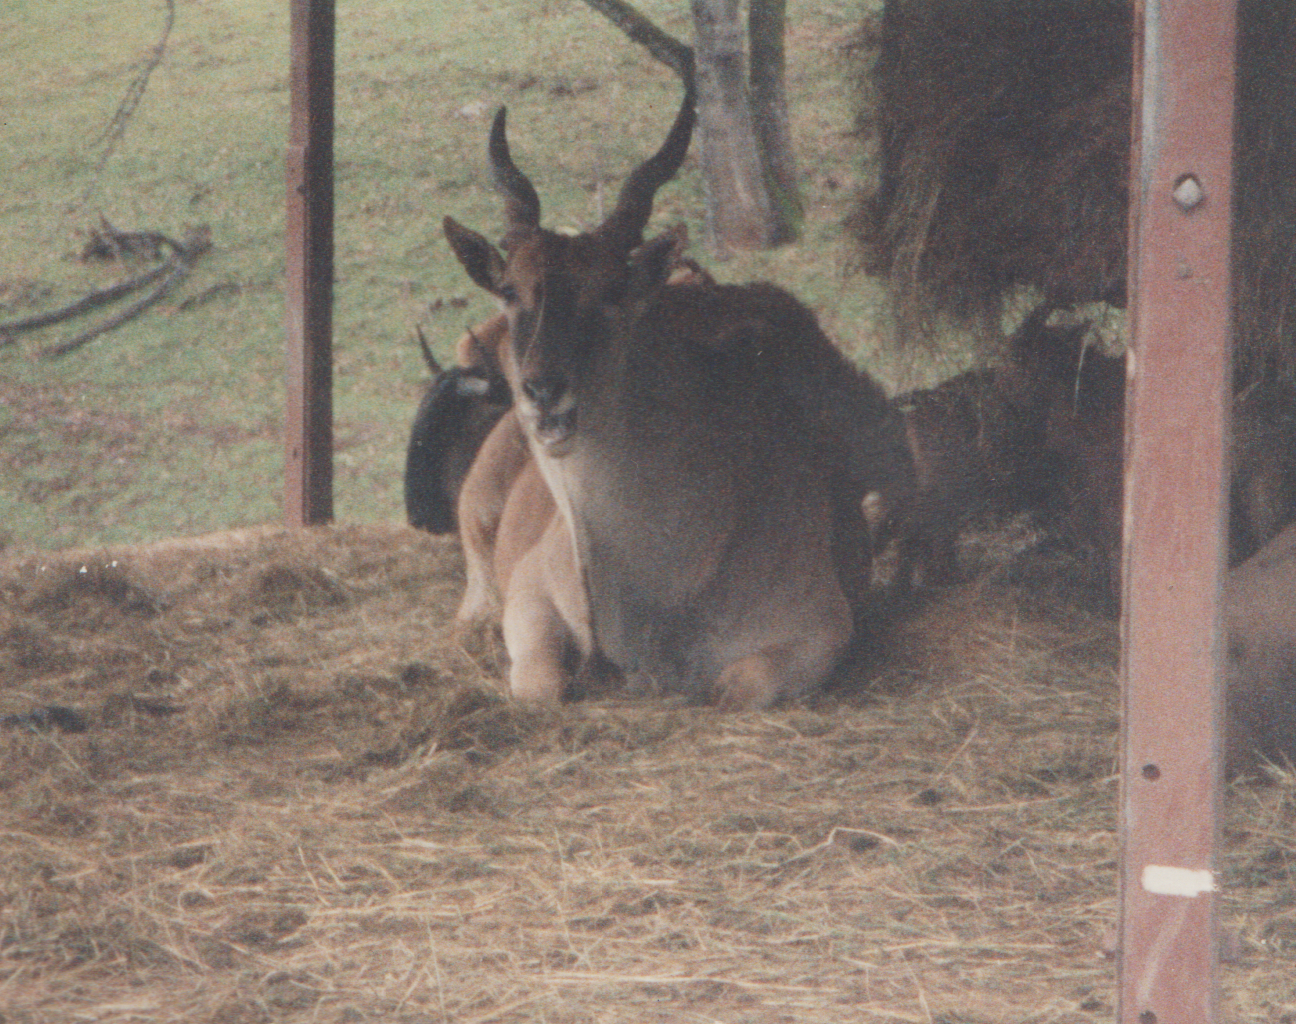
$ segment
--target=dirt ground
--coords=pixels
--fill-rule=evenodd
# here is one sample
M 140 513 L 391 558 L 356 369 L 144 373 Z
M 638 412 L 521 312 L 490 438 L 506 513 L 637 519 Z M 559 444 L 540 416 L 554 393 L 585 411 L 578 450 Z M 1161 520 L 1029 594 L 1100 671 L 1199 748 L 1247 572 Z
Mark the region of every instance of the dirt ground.
M 611 695 L 543 712 L 503 698 L 497 641 L 488 633 L 457 634 L 450 621 L 463 579 L 457 545 L 389 525 L 288 533 L 267 529 L 140 547 L 6 558 L 0 574 L 0 1024 L 48 1022 L 599 1022 L 1081 1022 L 1112 1019 L 1115 981 L 1116 639 L 1112 621 L 997 575 L 948 592 L 892 627 L 884 654 L 827 695 L 762 714 L 724 714 L 676 703 Z M 1278 770 L 1230 786 L 1223 844 L 1223 1020 L 1296 1022 L 1296 777 Z

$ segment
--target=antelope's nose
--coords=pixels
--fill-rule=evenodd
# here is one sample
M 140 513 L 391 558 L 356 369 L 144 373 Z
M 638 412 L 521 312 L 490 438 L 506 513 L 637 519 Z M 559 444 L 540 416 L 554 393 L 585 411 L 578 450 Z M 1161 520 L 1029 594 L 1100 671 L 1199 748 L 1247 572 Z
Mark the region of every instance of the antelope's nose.
M 522 389 L 525 396 L 540 412 L 547 412 L 553 410 L 561 401 L 566 391 L 565 381 L 560 377 L 553 375 L 544 375 L 525 380 L 522 384 Z

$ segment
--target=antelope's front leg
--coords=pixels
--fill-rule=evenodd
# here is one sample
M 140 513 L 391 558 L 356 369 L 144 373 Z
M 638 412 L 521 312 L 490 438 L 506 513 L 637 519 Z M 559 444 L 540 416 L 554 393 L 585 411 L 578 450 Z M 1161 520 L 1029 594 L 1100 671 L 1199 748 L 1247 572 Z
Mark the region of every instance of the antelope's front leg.
M 486 617 L 496 605 L 496 583 L 492 569 L 497 538 L 507 500 L 515 483 L 527 464 L 529 455 L 516 415 L 507 411 L 484 441 L 462 487 L 458 505 L 460 537 L 465 559 L 466 587 L 455 619 L 463 623 Z
M 510 693 L 519 700 L 536 703 L 558 703 L 567 692 L 578 667 L 592 655 L 593 645 L 587 603 L 564 521 L 555 513 L 540 540 L 521 558 L 510 579 L 503 614 L 504 639 L 511 663 L 509 678 Z

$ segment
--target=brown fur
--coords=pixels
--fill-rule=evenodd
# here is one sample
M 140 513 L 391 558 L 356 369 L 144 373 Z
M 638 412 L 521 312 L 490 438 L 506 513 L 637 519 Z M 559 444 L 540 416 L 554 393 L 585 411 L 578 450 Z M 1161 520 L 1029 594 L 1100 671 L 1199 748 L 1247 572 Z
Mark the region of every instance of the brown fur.
M 1123 474 L 1126 366 L 1124 357 L 1112 357 L 1085 346 L 1077 330 L 1044 327 L 1041 315 L 1031 319 L 1014 340 L 1012 368 L 1005 374 L 1005 389 L 1024 410 L 1023 421 L 1038 419 L 1041 449 L 1035 463 L 1038 475 L 1054 493 L 1051 505 L 1062 533 L 1093 553 L 1113 595 L 1119 592 L 1123 525 Z M 1230 565 L 1245 561 L 1296 518 L 1296 387 L 1285 381 L 1269 381 L 1254 385 L 1233 398 L 1229 524 Z
M 479 368 L 489 373 L 503 375 L 503 360 L 508 340 L 508 319 L 503 313 L 497 313 L 464 333 L 458 340 L 455 347 L 457 364 L 462 367 Z
M 1278 762 L 1296 762 L 1296 526 L 1290 526 L 1247 562 L 1230 571 L 1225 589 L 1225 618 L 1228 635 L 1228 662 L 1226 748 L 1230 771 L 1245 770 L 1259 757 Z
M 1251 386 L 1236 397 L 1233 406 L 1233 425 L 1230 536 L 1230 554 L 1234 564 L 1247 559 L 1296 518 L 1296 388 L 1291 381 L 1270 381 Z
M 901 552 L 891 585 L 899 591 L 907 590 L 917 579 L 928 586 L 955 583 L 960 577 L 955 544 L 962 527 L 989 509 L 993 494 L 991 462 L 986 455 L 990 406 L 994 397 L 995 374 L 991 370 L 963 373 L 934 388 L 911 392 L 895 400 L 904 420 L 906 440 L 913 459 L 917 488 L 915 500 L 897 515 L 884 534 L 897 533 Z
M 1045 414 L 1045 453 L 1059 467 L 1064 509 L 1064 532 L 1093 553 L 1099 573 L 1113 595 L 1119 591 L 1123 525 L 1123 480 L 1125 360 L 1109 357 L 1091 349 L 1081 353 L 1069 377 L 1060 375 L 1045 383 L 1048 399 Z
M 1015 411 L 1014 443 L 1019 447 L 1009 458 L 1020 481 L 1024 504 L 1040 509 L 1049 527 L 1091 554 L 1098 573 L 1114 597 L 1119 591 L 1122 537 L 1125 364 L 1123 357 L 1109 357 L 1085 343 L 1083 327 L 1047 327 L 1047 306 L 1032 314 L 1011 340 L 1010 362 L 1001 374 L 1000 391 Z
M 509 317 L 510 343 L 505 369 L 533 458 L 559 511 L 513 569 L 503 609 L 513 692 L 520 697 L 551 702 L 567 692 L 580 667 L 605 656 L 639 683 L 708 698 L 728 707 L 759 707 L 822 683 L 842 657 L 853 635 L 853 599 L 866 589 L 867 533 L 859 502 L 868 490 L 880 490 L 899 505 L 912 489 L 912 470 L 885 398 L 873 382 L 855 372 L 819 330 L 811 312 L 770 285 L 720 286 L 707 280 L 667 285 L 683 239 L 674 232 L 640 245 L 653 192 L 679 165 L 692 123 L 690 93 L 663 150 L 632 175 L 610 220 L 588 234 L 567 238 L 539 228 L 539 199 L 509 159 L 501 114 L 491 135 L 492 164 L 505 192 L 510 223 L 506 258 L 483 238 L 446 218 L 447 238 L 473 280 L 499 297 Z
M 496 547 L 508 504 L 516 483 L 530 461 L 530 454 L 518 420 L 511 409 L 499 421 L 483 443 L 461 489 L 458 504 L 458 522 L 465 559 L 466 582 L 465 591 L 456 617 L 462 623 L 486 617 L 500 607 L 504 588 L 497 583 Z M 520 508 L 513 517 L 516 522 L 520 515 Z M 510 542 L 521 545 L 521 539 Z
M 466 565 L 466 590 L 456 617 L 461 623 L 479 619 L 501 610 L 513 568 L 529 548 L 537 543 L 556 507 L 533 462 L 517 417 L 507 412 L 480 447 L 460 491 L 457 512 Z M 488 360 L 491 368 L 502 373 L 509 351 L 506 316 L 500 314 L 464 335 L 457 344 L 460 362 L 476 365 Z M 668 285 L 713 285 L 710 275 L 691 260 L 680 260 L 671 272 Z

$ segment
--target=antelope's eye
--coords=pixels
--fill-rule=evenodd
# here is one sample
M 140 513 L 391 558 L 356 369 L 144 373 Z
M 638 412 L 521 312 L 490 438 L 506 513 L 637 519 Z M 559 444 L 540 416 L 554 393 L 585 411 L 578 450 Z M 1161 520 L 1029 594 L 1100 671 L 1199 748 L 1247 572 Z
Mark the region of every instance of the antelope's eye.
M 498 296 L 506 303 L 511 304 L 515 304 L 519 301 L 519 296 L 516 289 L 513 285 L 505 283 L 500 286 L 498 292 Z

